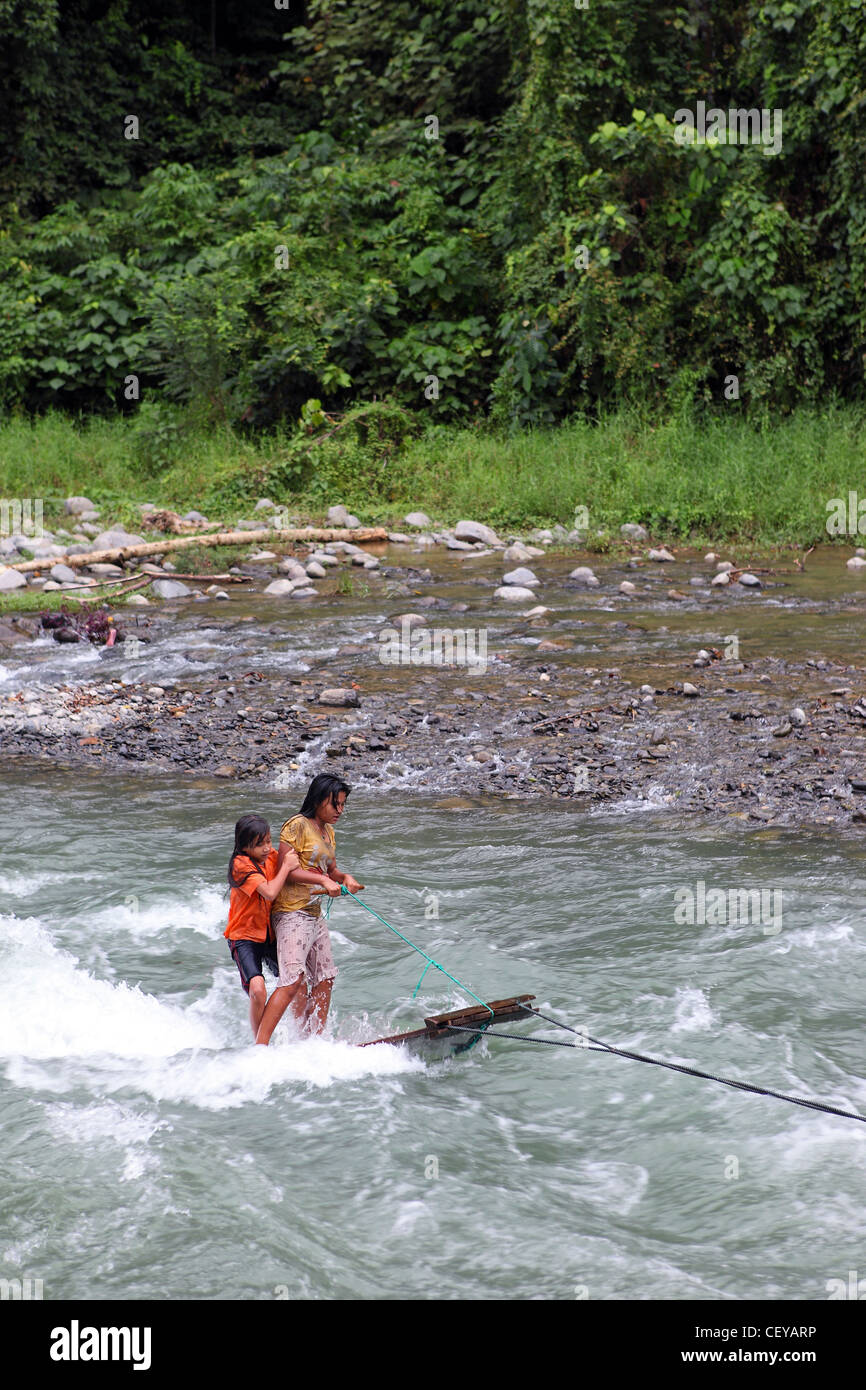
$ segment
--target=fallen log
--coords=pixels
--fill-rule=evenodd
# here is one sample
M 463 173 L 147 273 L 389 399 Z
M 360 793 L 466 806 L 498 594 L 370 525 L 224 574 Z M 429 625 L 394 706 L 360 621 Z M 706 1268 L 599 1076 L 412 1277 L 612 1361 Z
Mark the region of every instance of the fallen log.
M 67 556 L 44 557 L 16 563 L 7 567 L 22 572 L 44 569 L 62 563 L 74 568 L 163 553 L 194 546 L 228 546 L 281 541 L 349 541 L 353 543 L 387 541 L 388 533 L 384 527 L 351 529 L 345 528 L 322 528 L 308 527 L 282 530 L 243 531 L 193 535 Z

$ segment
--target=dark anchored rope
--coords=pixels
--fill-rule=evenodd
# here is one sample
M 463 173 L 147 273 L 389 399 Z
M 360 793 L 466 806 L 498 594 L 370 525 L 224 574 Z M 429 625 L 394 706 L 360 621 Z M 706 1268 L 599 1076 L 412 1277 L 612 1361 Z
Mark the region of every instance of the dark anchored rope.
M 488 1027 L 484 1032 L 485 1037 L 496 1037 L 533 1044 L 585 1049 L 589 1051 L 604 1052 L 710 1081 L 752 1094 L 776 1098 L 794 1105 L 865 1123 L 866 1116 L 832 1106 L 826 1103 L 789 1095 L 772 1089 L 723 1077 L 694 1068 L 652 1057 L 633 1051 L 615 1047 L 548 1016 L 522 1003 L 519 1007 L 526 1012 L 572 1034 L 581 1041 L 574 1043 L 530 1037 L 496 1031 Z M 448 1029 L 455 1031 L 480 1033 L 478 1029 L 467 1028 L 452 1024 Z

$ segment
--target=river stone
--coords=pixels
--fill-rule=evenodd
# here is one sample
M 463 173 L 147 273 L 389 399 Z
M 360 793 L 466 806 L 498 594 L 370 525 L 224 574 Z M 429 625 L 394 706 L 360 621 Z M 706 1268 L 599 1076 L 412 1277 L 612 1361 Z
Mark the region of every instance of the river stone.
M 704 561 L 710 563 L 714 563 L 718 558 L 715 552 L 710 551 L 704 555 Z
M 254 511 L 273 510 L 276 508 L 276 504 L 270 498 L 260 498 L 255 505 Z
M 88 498 L 81 496 L 74 496 L 66 499 L 65 504 L 65 510 L 66 514 L 77 515 L 84 513 L 89 513 L 95 510 L 94 505 Z
M 735 568 L 732 562 L 728 561 L 718 561 L 716 564 L 716 570 L 720 573 L 726 573 L 731 571 Z
M 104 578 L 118 578 L 123 576 L 125 572 L 122 566 L 107 562 L 105 563 L 96 563 L 87 567 L 90 573 L 96 576 Z
M 807 716 L 801 707 L 794 707 L 791 711 L 788 717 L 793 725 L 800 727 L 804 726 L 807 721 Z
M 50 573 L 51 579 L 61 583 L 70 583 L 77 582 L 78 578 L 76 572 L 67 565 L 57 564 L 52 567 Z
M 540 605 L 530 610 L 523 615 L 526 618 L 535 618 L 544 616 L 551 611 L 547 607 Z
M 282 578 L 274 580 L 264 589 L 264 593 L 279 597 L 287 597 L 301 584 L 306 585 L 307 579 L 305 572 L 303 572 L 303 578 L 293 579 Z
M 42 582 L 42 592 L 58 591 L 63 586 L 58 582 L 50 579 Z
M 134 593 L 127 598 L 126 603 L 139 606 L 149 606 L 150 601 L 142 594 Z
M 318 697 L 317 703 L 321 705 L 344 707 L 356 707 L 360 704 L 358 692 L 350 687 L 338 688 L 324 689 Z
M 495 598 L 510 601 L 524 601 L 534 598 L 534 593 L 532 589 L 511 584 L 507 584 L 496 589 L 494 595 Z
M 145 543 L 145 538 L 136 534 L 126 532 L 121 526 L 99 533 L 93 538 L 92 550 L 123 548 Z
M 659 549 L 650 549 L 647 557 L 650 561 L 661 562 L 674 562 L 676 557 L 663 547 Z
M 155 579 L 151 588 L 158 598 L 167 599 L 190 596 L 192 591 L 189 587 L 180 581 L 168 579 Z
M 445 532 L 442 535 L 446 548 L 455 551 L 474 551 L 475 547 L 473 543 L 463 540 L 458 539 L 449 533 Z
M 306 566 L 306 573 L 309 577 L 321 579 L 326 577 L 327 572 L 324 566 L 319 561 L 309 561 Z
M 637 523 L 626 523 L 620 526 L 620 534 L 625 538 L 639 542 L 645 542 L 648 538 L 648 533 L 642 525 Z
M 625 580 L 619 586 L 620 593 L 621 592 L 628 595 L 636 593 L 636 586 L 633 582 Z
M 347 508 L 341 504 L 336 504 L 329 507 L 327 514 L 327 522 L 329 526 L 337 528 L 347 528 L 349 515 Z
M 414 626 L 426 626 L 428 620 L 425 616 L 415 613 L 403 613 L 389 620 L 394 625 L 399 624 L 402 626 L 406 626 L 410 629 Z
M 749 572 L 744 572 L 739 576 L 738 583 L 744 587 L 757 588 L 763 587 L 761 581 L 757 576 Z
M 481 523 L 465 519 L 459 521 L 454 529 L 454 535 L 458 540 L 467 541 L 479 541 L 487 545 L 499 548 L 504 548 L 504 544 L 493 529 Z
M 25 575 L 12 569 L 4 568 L 0 573 L 0 592 L 7 592 L 27 586 L 27 582 Z
M 511 563 L 516 564 L 532 558 L 533 554 L 541 554 L 545 553 L 538 548 L 531 548 L 520 541 L 516 541 L 509 546 L 504 552 L 503 559 L 506 563 Z
M 388 532 L 388 541 L 394 544 L 412 544 L 412 538 L 404 533 L 396 532 Z
M 296 560 L 292 559 L 282 560 L 278 566 L 279 572 L 291 579 L 304 581 L 308 576 L 305 567 Z
M 339 566 L 339 560 L 335 555 L 322 551 L 315 551 L 309 555 L 308 562 L 315 562 L 327 567 Z
M 504 584 L 521 586 L 529 588 L 539 584 L 540 582 L 534 572 L 527 568 L 523 567 L 519 567 L 504 574 L 503 579 Z
M 247 557 L 250 563 L 256 563 L 272 561 L 278 558 L 275 552 L 264 550 L 255 552 Z
M 316 597 L 319 591 L 312 587 L 303 587 L 299 586 L 294 588 L 290 596 L 293 599 L 304 599 Z
M 699 689 L 690 682 L 683 682 L 682 688 L 683 694 L 689 697 L 695 697 L 699 695 Z
M 207 646 L 197 647 L 199 648 L 187 649 L 183 654 L 185 660 L 191 663 L 205 662 L 210 661 L 219 656 L 219 649 Z
M 404 518 L 404 523 L 422 530 L 428 529 L 432 527 L 432 522 L 428 516 L 422 511 L 414 511 L 407 514 Z
M 722 587 L 730 584 L 730 578 L 727 571 L 721 571 L 712 578 L 711 582 L 711 586 L 716 587 Z
M 862 569 L 866 564 L 866 559 L 858 555 L 854 555 L 846 562 L 849 569 L 854 570 Z
M 579 566 L 569 574 L 569 578 L 573 581 L 586 587 L 598 587 L 600 582 L 593 572 L 591 568 L 584 566 Z
M 368 570 L 375 570 L 380 568 L 380 563 L 378 558 L 374 556 L 368 556 L 364 562 L 363 567 Z

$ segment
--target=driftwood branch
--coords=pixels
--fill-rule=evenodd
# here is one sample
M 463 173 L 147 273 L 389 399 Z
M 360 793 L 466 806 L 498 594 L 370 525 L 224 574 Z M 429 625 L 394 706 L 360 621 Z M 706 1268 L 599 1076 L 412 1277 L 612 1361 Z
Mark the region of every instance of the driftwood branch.
M 281 530 L 242 531 L 178 537 L 140 544 L 60 557 L 43 557 L 10 565 L 8 568 L 23 572 L 47 569 L 60 562 L 74 568 L 164 553 L 190 547 L 229 546 L 269 542 L 304 541 L 327 542 L 331 541 L 372 542 L 387 540 L 388 532 L 384 527 L 355 529 L 306 527 Z
M 71 589 L 65 591 L 63 597 L 75 602 L 86 604 L 90 603 L 103 604 L 110 604 L 113 599 L 124 597 L 138 589 L 145 587 L 151 582 L 153 577 L 149 576 L 133 576 L 133 582 L 127 581 L 127 587 L 110 594 L 102 594 L 90 592 L 77 592 Z

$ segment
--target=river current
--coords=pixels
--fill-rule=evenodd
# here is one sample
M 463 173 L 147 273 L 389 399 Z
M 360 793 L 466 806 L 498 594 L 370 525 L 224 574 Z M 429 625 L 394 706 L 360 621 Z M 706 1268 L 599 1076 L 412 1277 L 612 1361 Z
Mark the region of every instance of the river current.
M 6 774 L 0 794 L 4 849 L 0 879 L 0 1099 L 3 1163 L 0 1276 L 43 1279 L 45 1298 L 195 1299 L 823 1299 L 863 1263 L 862 1181 L 866 1126 L 601 1053 L 491 1039 L 455 1060 L 430 1066 L 389 1047 L 357 1049 L 355 1042 L 416 1025 L 425 1016 L 471 1000 L 435 970 L 411 999 L 424 962 L 359 906 L 341 900 L 330 915 L 339 975 L 329 1036 L 298 1044 L 280 1027 L 269 1050 L 252 1047 L 245 1000 L 224 941 L 224 879 L 234 819 L 245 810 L 265 814 L 275 829 L 298 805 L 280 790 L 260 794 L 193 778 L 135 779 L 43 769 Z M 544 1011 L 607 1042 L 866 1114 L 861 1018 L 866 969 L 863 860 L 856 843 L 792 831 L 742 831 L 664 816 L 587 813 L 574 806 L 421 797 L 385 788 L 354 793 L 338 830 L 339 861 L 366 883 L 369 904 L 483 998 L 531 992 Z M 779 914 L 734 921 L 725 909 L 706 910 L 711 889 L 776 891 Z M 570 1036 L 534 1021 L 508 1030 L 552 1039 Z

